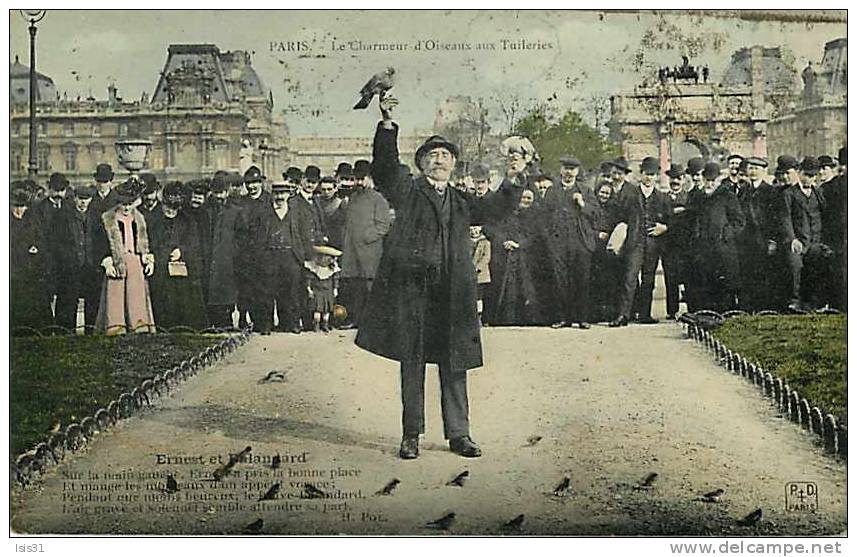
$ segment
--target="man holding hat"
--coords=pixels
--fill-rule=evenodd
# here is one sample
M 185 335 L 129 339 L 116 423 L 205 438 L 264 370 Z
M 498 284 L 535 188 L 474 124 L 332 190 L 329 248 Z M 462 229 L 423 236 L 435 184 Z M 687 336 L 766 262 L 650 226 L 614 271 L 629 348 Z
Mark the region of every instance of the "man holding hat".
M 255 206 L 249 215 L 248 229 L 253 240 L 253 274 L 257 284 L 257 290 L 253 302 L 254 330 L 264 335 L 271 334 L 275 302 L 279 321 L 279 330 L 300 334 L 299 319 L 306 306 L 305 282 L 303 276 L 303 265 L 311 256 L 311 247 L 299 230 L 300 224 L 293 206 L 289 203 L 289 184 L 275 181 L 272 185 L 271 201 Z
M 85 331 L 88 335 L 93 332 L 97 315 L 101 286 L 100 260 L 96 261 L 93 249 L 93 238 L 100 223 L 100 218 L 91 211 L 91 204 L 96 191 L 93 187 L 79 186 L 73 189 L 72 203 L 68 203 L 58 212 L 48 233 L 51 239 L 51 256 L 59 279 L 56 306 L 56 323 L 72 332 L 76 329 L 78 298 L 84 298 L 84 317 Z
M 651 307 L 655 274 L 661 254 L 660 236 L 667 233 L 671 210 L 669 202 L 665 194 L 656 188 L 660 173 L 660 164 L 656 157 L 645 157 L 641 163 L 641 184 L 624 184 L 624 169 L 615 164 L 614 192 L 617 181 L 622 185 L 618 195 L 618 222 L 614 223 L 614 227 L 620 223 L 627 223 L 627 236 L 620 254 L 623 258 L 624 274 L 620 292 L 619 314 L 609 325 L 613 327 L 626 326 L 632 316 L 632 311 L 636 297 L 637 321 L 643 324 L 658 323 L 651 315 Z
M 482 355 L 476 301 L 476 280 L 471 258 L 470 225 L 501 220 L 513 212 L 521 197 L 521 187 L 516 176 L 525 169 L 522 161 L 510 161 L 506 179 L 495 194 L 481 198 L 451 188 L 450 180 L 459 151 L 456 145 L 439 136 L 432 136 L 416 151 L 415 162 L 423 175 L 412 179 L 400 163 L 397 143 L 398 125 L 392 121 L 391 112 L 398 102 L 393 97 L 383 97 L 380 103 L 382 119 L 376 130 L 373 146 L 372 176 L 377 189 L 396 209 L 396 219 L 388 237 L 368 303 L 355 341 L 358 346 L 378 355 L 400 362 L 403 436 L 399 456 L 404 459 L 418 458 L 419 435 L 424 432 L 424 388 L 426 363 L 438 363 L 441 386 L 441 403 L 445 434 L 452 452 L 465 457 L 481 457 L 481 448 L 471 439 L 468 413 L 467 370 L 482 366 Z
M 595 249 L 597 232 L 595 219 L 598 211 L 597 201 L 591 190 L 581 185 L 577 180 L 580 169 L 580 161 L 570 155 L 560 156 L 560 186 L 548 189 L 545 198 L 549 216 L 548 246 L 555 273 L 559 303 L 558 320 L 552 324 L 553 328 L 569 327 L 576 323 L 581 329 L 589 329 L 590 301 L 590 270 L 592 253 Z
M 791 285 L 789 309 L 793 311 L 803 311 L 818 301 L 819 295 L 818 285 L 804 279 L 815 274 L 806 270 L 807 256 L 830 251 L 823 241 L 823 228 L 821 216 L 826 207 L 824 196 L 815 185 L 815 179 L 818 173 L 818 163 L 815 158 L 807 157 L 798 164 L 796 159 L 789 157 L 782 162 L 787 186 L 783 194 L 782 214 L 780 219 L 784 249 L 788 250 L 788 263 L 791 276 Z

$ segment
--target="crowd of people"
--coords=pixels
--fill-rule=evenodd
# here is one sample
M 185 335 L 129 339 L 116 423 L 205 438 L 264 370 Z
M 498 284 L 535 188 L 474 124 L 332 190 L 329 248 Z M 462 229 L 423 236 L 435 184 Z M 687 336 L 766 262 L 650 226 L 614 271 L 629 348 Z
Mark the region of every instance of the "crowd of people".
M 102 333 L 149 332 L 181 326 L 196 330 L 253 326 L 258 333 L 318 331 L 359 326 L 396 212 L 395 203 L 374 187 L 371 162 L 341 163 L 330 176 L 316 166 L 287 168 L 281 180 L 270 180 L 254 165 L 243 173 L 219 171 L 210 177 L 161 184 L 154 174 L 142 174 L 119 182 L 109 164 L 97 165 L 91 183 L 72 187 L 64 175 L 54 172 L 44 186 L 30 179 L 11 183 L 11 319 L 13 330 L 40 329 L 54 324 L 75 331 L 81 298 L 85 331 Z M 560 158 L 558 177 L 540 171 L 534 147 L 525 137 L 503 142 L 507 159 L 525 161 L 524 186 L 516 211 L 501 221 L 469 228 L 482 325 L 537 325 L 589 327 L 594 321 L 622 327 L 630 322 L 653 323 L 652 301 L 656 272 L 661 265 L 666 287 L 666 315 L 674 320 L 683 301 L 688 309 L 804 312 L 824 307 L 846 310 L 846 149 L 834 157 L 779 157 L 773 169 L 765 159 L 732 154 L 722 162 L 697 158 L 662 170 L 657 159 L 646 157 L 636 169 L 619 157 L 584 175 L 580 161 L 570 155 Z M 498 195 L 490 167 L 478 163 L 458 174 L 452 185 L 477 197 Z M 663 170 L 670 186 L 661 188 Z

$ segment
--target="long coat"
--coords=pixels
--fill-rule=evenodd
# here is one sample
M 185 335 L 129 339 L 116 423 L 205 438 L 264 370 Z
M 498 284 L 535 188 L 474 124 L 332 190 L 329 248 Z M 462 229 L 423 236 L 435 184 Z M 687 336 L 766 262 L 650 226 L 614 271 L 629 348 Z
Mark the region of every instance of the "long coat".
M 345 230 L 341 265 L 343 278 L 355 278 L 374 279 L 383 251 L 383 239 L 390 229 L 391 219 L 388 201 L 379 192 L 369 189 L 360 189 L 352 193 L 345 208 Z
M 17 327 L 32 327 L 38 329 L 52 325 L 51 307 L 51 294 L 48 287 L 47 272 L 50 255 L 44 229 L 37 216 L 28 209 L 20 220 L 10 215 L 9 239 L 10 243 L 10 325 L 13 330 Z
M 794 239 L 798 239 L 807 247 L 814 243 L 820 243 L 822 239 L 819 235 L 813 235 L 809 206 L 809 198 L 802 193 L 798 185 L 791 185 L 784 190 L 780 216 L 781 236 L 786 249 L 790 249 L 790 244 Z M 823 214 L 826 209 L 825 198 L 819 189 L 813 186 L 811 196 L 816 198 L 819 208 L 819 215 Z
M 521 187 L 506 179 L 496 194 L 481 198 L 448 186 L 445 193 L 449 206 L 448 240 L 446 246 L 441 245 L 442 230 L 440 197 L 425 177 L 412 178 L 400 168 L 397 141 L 398 127 L 388 130 L 379 125 L 373 143 L 373 179 L 377 188 L 396 209 L 396 219 L 388 236 L 377 274 L 355 342 L 358 346 L 378 355 L 398 361 L 413 361 L 445 364 L 456 370 L 465 370 L 482 366 L 482 351 L 476 301 L 476 279 L 471 257 L 470 225 L 501 219 L 512 212 L 520 199 Z M 431 288 L 432 262 L 439 249 L 447 252 L 447 280 L 442 289 Z
M 697 268 L 706 275 L 720 277 L 729 288 L 736 288 L 739 277 L 738 240 L 745 225 L 745 217 L 737 197 L 730 188 L 718 186 L 710 195 L 701 194 L 692 202 L 695 206 L 694 223 L 694 240 Z
M 212 305 L 234 305 L 237 301 L 237 286 L 236 265 L 239 259 L 241 232 L 243 228 L 244 213 L 240 205 L 231 200 L 227 200 L 221 207 L 215 200 L 209 204 L 209 213 L 211 231 L 209 247 L 209 275 L 207 304 Z

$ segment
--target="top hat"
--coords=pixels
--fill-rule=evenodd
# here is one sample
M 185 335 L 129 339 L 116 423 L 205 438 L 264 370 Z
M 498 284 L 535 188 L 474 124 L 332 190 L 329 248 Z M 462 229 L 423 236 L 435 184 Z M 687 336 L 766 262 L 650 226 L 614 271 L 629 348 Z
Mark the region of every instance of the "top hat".
M 96 182 L 102 183 L 111 181 L 114 177 L 114 173 L 110 164 L 102 163 L 97 165 L 95 173 L 93 175 Z
M 574 157 L 570 155 L 564 155 L 559 158 L 560 165 L 563 167 L 567 167 L 571 168 L 580 167 L 581 165 L 580 161 Z
M 720 165 L 713 161 L 706 163 L 702 172 L 703 177 L 707 180 L 713 180 L 717 178 L 720 174 Z
M 179 206 L 185 201 L 185 186 L 179 181 L 174 181 L 166 184 L 162 193 L 162 197 L 165 204 L 173 206 Z
M 456 145 L 439 135 L 435 135 L 428 138 L 417 150 L 415 154 L 415 162 L 418 168 L 422 171 L 421 160 L 425 154 L 436 148 L 442 148 L 448 150 L 457 160 L 459 156 L 459 151 Z M 357 163 L 355 163 L 355 175 L 356 173 L 356 167 Z
M 705 166 L 705 160 L 701 157 L 693 157 L 687 161 L 685 173 L 692 176 L 699 173 L 704 170 Z
M 61 173 L 55 172 L 50 175 L 48 183 L 48 188 L 53 191 L 60 191 L 64 190 L 69 187 L 69 182 L 67 178 Z
M 371 168 L 371 163 L 367 160 L 362 159 L 355 161 L 353 169 L 353 174 L 356 179 L 362 179 L 369 175 Z
M 261 182 L 266 179 L 266 178 L 258 167 L 252 164 L 245 172 L 243 177 L 243 181 L 245 184 Z
M 645 157 L 642 161 L 640 167 L 641 173 L 651 175 L 655 175 L 659 173 L 660 169 L 660 164 L 658 159 L 654 157 Z
M 293 166 L 288 168 L 283 174 L 284 180 L 289 181 L 298 182 L 303 179 L 303 172 L 298 168 Z
M 684 173 L 680 165 L 675 164 L 671 164 L 669 169 L 665 172 L 667 176 L 672 179 L 676 178 L 680 178 Z
M 611 167 L 624 171 L 626 173 L 630 173 L 631 169 L 627 160 L 623 157 L 619 157 L 608 162 Z
M 321 176 L 321 172 L 318 166 L 310 165 L 305 168 L 304 173 L 304 177 L 307 182 L 311 182 L 316 183 L 320 181 Z

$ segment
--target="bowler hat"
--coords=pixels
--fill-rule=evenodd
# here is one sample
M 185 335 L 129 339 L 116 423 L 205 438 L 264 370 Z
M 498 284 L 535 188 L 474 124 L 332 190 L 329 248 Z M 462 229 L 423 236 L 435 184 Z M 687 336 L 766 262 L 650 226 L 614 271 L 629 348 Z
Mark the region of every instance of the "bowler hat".
M 339 250 L 331 246 L 323 245 L 313 245 L 313 252 L 319 254 L 325 255 L 329 255 L 334 257 L 338 257 L 342 255 L 342 251 Z
M 560 165 L 564 167 L 569 167 L 573 168 L 576 167 L 580 167 L 581 165 L 580 161 L 574 157 L 570 155 L 564 155 L 559 158 Z
M 355 161 L 353 169 L 353 174 L 356 179 L 362 179 L 369 175 L 371 168 L 371 163 L 367 160 L 362 159 Z
M 73 197 L 80 199 L 88 199 L 93 198 L 96 192 L 94 188 L 90 186 L 82 185 L 73 188 Z
M 618 169 L 623 171 L 626 173 L 630 173 L 631 169 L 629 164 L 627 160 L 623 157 L 619 157 L 610 161 L 609 160 L 610 167 Z
M 210 183 L 211 191 L 217 191 L 217 192 L 226 190 L 229 187 L 228 176 L 226 172 L 219 173 L 215 173 Z
M 717 178 L 720 174 L 720 165 L 717 163 L 712 161 L 705 164 L 702 174 L 704 179 L 709 180 L 713 180 Z
M 140 179 L 144 187 L 143 194 L 148 194 L 155 193 L 159 187 L 159 183 L 156 176 L 151 173 L 144 173 L 140 175 Z
M 671 164 L 670 168 L 666 171 L 666 175 L 671 178 L 677 178 L 681 177 L 684 173 L 680 165 L 675 164 Z
M 111 181 L 114 177 L 114 173 L 110 164 L 102 163 L 97 165 L 96 170 L 93 176 L 94 176 L 96 182 L 102 183 Z
M 756 166 L 764 168 L 768 167 L 769 163 L 766 159 L 759 157 L 750 157 L 745 159 L 748 166 Z
M 15 207 L 24 207 L 30 205 L 30 197 L 27 191 L 22 187 L 14 187 L 11 189 L 10 202 L 10 206 Z
M 435 135 L 428 138 L 417 150 L 415 154 L 415 162 L 417 167 L 422 171 L 421 160 L 427 153 L 436 148 L 442 148 L 448 150 L 457 160 L 459 156 L 459 151 L 456 145 L 439 135 Z M 355 163 L 355 175 L 357 171 L 356 167 L 357 163 Z
M 266 178 L 262 173 L 262 172 L 257 166 L 253 165 L 244 172 L 243 180 L 245 184 L 261 182 Z
M 827 155 L 821 155 L 817 160 L 819 168 L 828 167 L 836 167 L 836 162 L 831 156 Z
M 693 157 L 687 161 L 686 169 L 685 173 L 691 176 L 697 174 L 702 171 L 705 167 L 705 160 L 701 157 Z
M 660 164 L 657 158 L 653 157 L 645 157 L 642 161 L 640 167 L 641 173 L 651 175 L 658 174 L 660 170 Z
M 321 172 L 318 166 L 310 165 L 306 167 L 304 173 L 304 177 L 307 182 L 311 182 L 316 183 L 320 181 L 321 176 Z
M 817 174 L 819 170 L 819 164 L 817 160 L 813 157 L 805 157 L 800 164 L 800 171 L 808 175 L 809 176 L 813 176 Z
M 612 167 L 610 161 L 602 161 L 599 166 L 599 172 L 602 174 L 609 174 L 610 171 Z
M 353 168 L 351 164 L 347 162 L 341 162 L 337 167 L 335 174 L 336 178 L 349 178 L 353 177 Z
M 789 155 L 781 155 L 777 160 L 777 166 L 776 173 L 783 173 L 791 169 L 799 167 L 799 163 L 797 159 Z
M 53 191 L 60 191 L 64 190 L 69 187 L 69 182 L 67 178 L 61 173 L 56 172 L 51 174 L 49 178 L 48 185 L 49 189 Z
M 181 181 L 174 181 L 166 184 L 162 193 L 162 197 L 165 204 L 172 206 L 179 206 L 185 201 L 185 188 Z
M 208 180 L 204 179 L 195 179 L 197 180 L 190 181 L 187 185 L 193 194 L 207 195 L 210 190 L 210 184 Z
M 288 168 L 283 174 L 284 180 L 289 181 L 298 182 L 303 179 L 303 172 L 298 168 L 293 166 Z

